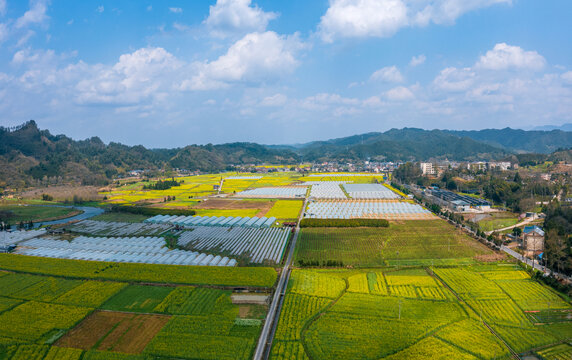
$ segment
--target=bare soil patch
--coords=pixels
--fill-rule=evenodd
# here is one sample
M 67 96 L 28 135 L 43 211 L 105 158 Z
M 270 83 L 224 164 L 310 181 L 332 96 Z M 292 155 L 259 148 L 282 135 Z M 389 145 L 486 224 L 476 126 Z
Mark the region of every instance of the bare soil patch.
M 267 201 L 258 201 L 238 200 L 216 199 L 210 199 L 194 206 L 194 208 L 199 209 L 210 209 L 214 210 L 218 209 L 225 210 L 231 210 L 254 209 L 265 210 L 265 213 L 271 209 L 275 202 Z
M 497 262 L 505 259 L 506 255 L 503 253 L 491 253 L 489 254 L 478 255 L 474 257 L 477 261 L 484 262 Z
M 56 344 L 57 346 L 77 348 L 85 350 L 94 349 L 135 354 L 142 352 L 145 347 L 170 319 L 170 316 L 160 315 L 139 314 L 107 311 L 96 311 L 77 326 L 61 338 Z

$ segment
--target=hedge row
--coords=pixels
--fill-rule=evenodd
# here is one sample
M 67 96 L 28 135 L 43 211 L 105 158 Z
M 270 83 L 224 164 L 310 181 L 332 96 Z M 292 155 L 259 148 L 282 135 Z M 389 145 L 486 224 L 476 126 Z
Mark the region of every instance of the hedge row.
M 318 219 L 306 218 L 301 220 L 300 225 L 301 228 L 310 227 L 389 227 L 389 222 L 384 219 Z
M 171 209 L 155 208 L 136 206 L 127 206 L 113 205 L 110 210 L 113 212 L 120 212 L 129 213 L 148 216 L 165 215 L 188 216 L 192 216 L 196 214 L 195 210 L 177 209 Z

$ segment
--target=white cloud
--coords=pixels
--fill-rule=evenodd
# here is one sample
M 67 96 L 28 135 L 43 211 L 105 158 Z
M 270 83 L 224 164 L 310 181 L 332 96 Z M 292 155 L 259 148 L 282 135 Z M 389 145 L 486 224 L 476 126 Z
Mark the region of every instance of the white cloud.
M 283 95 L 284 94 L 277 93 L 277 94 L 270 96 L 266 97 L 261 101 L 260 105 L 263 106 L 268 106 L 272 107 L 277 106 L 281 106 L 285 104 L 287 100 L 287 96 Z
M 137 104 L 144 100 L 160 100 L 166 97 L 172 88 L 172 84 L 176 81 L 177 76 L 181 76 L 180 71 L 184 64 L 163 48 L 154 48 L 150 47 L 140 49 L 132 53 L 121 55 L 118 62 L 111 68 L 100 65 L 92 66 L 77 84 L 76 89 L 78 93 L 77 100 L 79 104 Z
M 6 0 L 0 0 L 0 15 L 3 16 L 5 15 L 6 11 Z
M 374 81 L 378 81 L 389 82 L 399 83 L 405 81 L 402 75 L 395 65 L 394 66 L 386 67 L 380 69 L 376 71 L 370 76 L 370 80 Z
M 400 86 L 389 90 L 386 93 L 385 91 L 385 95 L 389 100 L 396 101 L 412 100 L 415 96 L 411 90 L 406 87 Z
M 337 37 L 364 37 L 368 36 L 381 37 L 387 37 L 392 35 L 401 27 L 407 24 L 407 8 L 401 0 L 330 0 L 330 6 L 326 13 L 321 19 L 319 26 L 319 31 L 324 42 L 331 42 Z
M 17 19 L 16 24 L 16 28 L 22 28 L 34 24 L 41 24 L 45 22 L 48 18 L 46 14 L 49 0 L 30 0 L 30 9 L 25 12 L 23 16 Z
M 561 76 L 562 80 L 563 80 L 567 83 L 572 84 L 572 71 L 570 71 L 563 73 Z
M 101 13 L 105 12 L 103 11 L 105 10 L 103 5 L 101 5 L 97 7 L 96 12 Z
M 5 41 L 8 37 L 9 31 L 7 24 L 1 23 L 0 24 L 0 44 Z
M 190 26 L 176 22 L 173 24 L 173 28 L 175 28 L 177 30 L 183 32 L 188 31 L 192 28 Z
M 260 32 L 265 31 L 269 21 L 276 18 L 278 14 L 271 12 L 265 12 L 257 6 L 251 6 L 251 0 L 217 0 L 215 5 L 210 6 L 209 15 L 204 22 L 211 30 L 213 35 L 223 37 L 231 34 L 251 32 Z
M 521 48 L 517 46 L 512 46 L 505 43 L 497 43 L 493 49 L 488 51 L 485 55 L 481 56 L 476 65 L 477 68 L 480 68 L 494 70 L 503 70 L 516 68 L 520 69 L 541 70 L 544 66 L 546 62 L 544 58 L 535 51 L 525 51 Z
M 449 67 L 442 70 L 438 76 L 434 79 L 433 83 L 438 89 L 442 90 L 455 92 L 458 91 L 464 91 L 471 87 L 474 83 L 475 78 L 475 74 L 470 68 L 466 68 L 460 69 L 453 67 Z
M 323 41 L 331 42 L 338 38 L 383 37 L 390 37 L 402 28 L 412 26 L 425 26 L 432 22 L 438 24 L 451 24 L 464 13 L 500 3 L 512 4 L 512 0 L 389 0 L 330 0 L 330 5 L 318 26 L 318 31 Z
M 179 7 L 169 7 L 169 11 L 172 13 L 182 13 L 183 11 L 183 9 Z
M 291 73 L 299 64 L 295 57 L 296 53 L 304 47 L 297 35 L 289 36 L 281 36 L 271 31 L 261 33 L 250 33 L 232 45 L 226 53 L 214 61 L 196 64 L 200 72 L 190 80 L 182 81 L 181 89 L 192 90 L 208 90 L 226 87 L 229 83 L 240 82 L 256 82 L 274 79 Z
M 422 54 L 418 56 L 413 56 L 409 64 L 410 66 L 414 67 L 418 66 L 422 64 L 426 61 L 426 56 L 423 54 Z

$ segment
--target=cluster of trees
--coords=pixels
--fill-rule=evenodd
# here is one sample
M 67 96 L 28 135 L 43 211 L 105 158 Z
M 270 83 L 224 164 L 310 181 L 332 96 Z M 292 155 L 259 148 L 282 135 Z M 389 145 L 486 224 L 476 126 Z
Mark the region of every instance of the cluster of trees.
M 152 184 L 146 185 L 143 186 L 143 189 L 148 190 L 167 190 L 171 188 L 172 187 L 176 187 L 180 186 L 183 181 L 178 181 L 173 178 L 170 180 L 160 180 Z
M 306 260 L 300 259 L 297 264 L 301 267 L 343 267 L 343 261 L 333 260 L 325 260 L 321 262 L 317 260 Z
M 177 209 L 168 209 L 156 208 L 137 206 L 131 206 L 127 205 L 123 206 L 119 205 L 113 205 L 110 209 L 111 212 L 119 212 L 136 214 L 148 216 L 165 215 L 188 216 L 192 216 L 196 214 L 195 210 Z
M 568 206 L 562 206 L 557 203 L 552 203 L 543 210 L 546 216 L 544 224 L 545 236 L 545 246 L 543 258 L 547 266 L 551 269 L 568 275 L 572 275 L 572 207 Z
M 305 218 L 300 221 L 300 228 L 315 227 L 389 227 L 389 222 L 384 219 L 319 219 Z

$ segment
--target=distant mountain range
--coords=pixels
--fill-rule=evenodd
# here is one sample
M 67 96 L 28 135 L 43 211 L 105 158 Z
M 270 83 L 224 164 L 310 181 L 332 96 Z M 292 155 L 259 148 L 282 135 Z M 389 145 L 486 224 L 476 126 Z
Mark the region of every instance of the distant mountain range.
M 572 131 L 572 123 L 567 123 L 559 126 L 555 125 L 549 125 L 537 126 L 531 129 L 534 130 L 549 131 L 553 130 Z
M 391 161 L 420 161 L 434 159 L 445 159 L 461 161 L 486 160 L 514 158 L 516 154 L 529 153 L 549 154 L 559 149 L 572 148 L 572 132 L 559 130 L 543 131 L 526 131 L 507 128 L 498 130 L 494 129 L 475 131 L 425 130 L 413 128 L 392 129 L 383 133 L 374 132 L 341 138 L 295 145 L 263 145 L 251 143 L 233 143 L 217 145 L 190 145 L 183 148 L 167 149 L 148 149 L 142 146 L 128 146 L 117 143 L 104 144 L 97 136 L 86 140 L 76 141 L 64 135 L 53 135 L 47 130 L 40 130 L 33 120 L 15 128 L 0 128 L 0 188 L 7 186 L 20 187 L 58 182 L 74 182 L 80 184 L 104 184 L 114 177 L 134 169 L 155 169 L 178 168 L 211 172 L 229 169 L 231 165 L 258 164 L 293 164 L 303 161 L 353 161 L 368 160 Z M 538 155 L 534 159 L 543 159 L 545 155 Z

